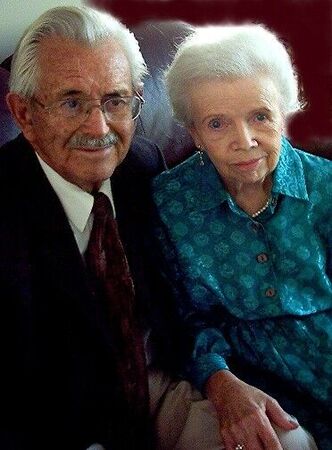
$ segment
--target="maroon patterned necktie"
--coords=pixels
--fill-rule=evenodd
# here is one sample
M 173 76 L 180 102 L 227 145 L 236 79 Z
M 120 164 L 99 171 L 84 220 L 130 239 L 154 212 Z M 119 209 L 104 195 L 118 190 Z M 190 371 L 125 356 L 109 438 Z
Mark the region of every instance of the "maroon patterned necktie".
M 108 315 L 111 336 L 114 343 L 113 350 L 117 378 L 123 397 L 123 401 L 127 403 L 129 414 L 124 420 L 128 420 L 128 433 L 133 432 L 136 428 L 140 428 L 140 424 L 148 423 L 148 413 L 149 407 L 147 373 L 144 348 L 142 336 L 138 329 L 134 315 L 134 288 L 127 261 L 119 235 L 116 220 L 114 219 L 110 201 L 105 194 L 98 192 L 95 196 L 93 209 L 94 217 L 93 227 L 85 256 L 88 269 L 92 278 L 93 284 L 96 289 L 97 297 L 106 304 Z

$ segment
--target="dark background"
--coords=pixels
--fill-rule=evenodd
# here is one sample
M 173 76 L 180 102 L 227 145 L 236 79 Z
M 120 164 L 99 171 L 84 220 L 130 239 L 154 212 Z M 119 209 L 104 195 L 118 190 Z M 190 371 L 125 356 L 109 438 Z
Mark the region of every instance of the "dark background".
M 149 19 L 165 20 L 170 19 L 182 20 L 194 24 L 207 24 L 227 22 L 239 23 L 251 21 L 264 24 L 276 32 L 286 45 L 290 48 L 293 60 L 298 70 L 307 105 L 305 111 L 296 115 L 289 124 L 289 134 L 295 144 L 303 148 L 332 147 L 332 0 L 234 0 L 91 0 L 89 3 L 99 8 L 108 10 L 118 17 L 129 27 L 136 24 Z

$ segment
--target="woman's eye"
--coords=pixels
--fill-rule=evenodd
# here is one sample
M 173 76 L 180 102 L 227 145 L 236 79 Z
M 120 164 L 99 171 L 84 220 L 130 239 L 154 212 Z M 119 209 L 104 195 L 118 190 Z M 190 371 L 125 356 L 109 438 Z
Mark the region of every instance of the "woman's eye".
M 222 127 L 222 123 L 220 119 L 216 118 L 213 119 L 208 122 L 208 127 L 214 130 L 217 130 L 221 128 Z
M 255 115 L 255 119 L 260 122 L 264 122 L 267 118 L 267 115 L 263 113 L 258 113 Z

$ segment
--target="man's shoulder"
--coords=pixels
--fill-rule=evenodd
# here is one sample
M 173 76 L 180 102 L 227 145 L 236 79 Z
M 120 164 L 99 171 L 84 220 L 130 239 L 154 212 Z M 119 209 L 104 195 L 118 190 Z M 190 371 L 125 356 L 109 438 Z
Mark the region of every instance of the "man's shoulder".
M 24 171 L 24 166 L 26 165 L 28 160 L 31 160 L 32 151 L 26 151 L 30 147 L 28 142 L 21 133 L 14 139 L 4 144 L 0 149 L 0 172 L 1 176 L 9 175 L 13 179 L 20 170 L 21 166 Z
M 154 154 L 159 152 L 158 146 L 148 138 L 141 135 L 134 135 L 131 145 L 130 150 L 135 152 L 137 151 L 141 151 L 151 156 L 152 155 L 153 156 Z
M 22 133 L 20 133 L 20 134 L 11 140 L 3 144 L 0 148 L 0 158 L 9 151 L 9 149 L 17 148 L 18 147 L 22 145 L 28 145 L 27 142 Z
M 132 218 L 128 221 L 135 221 L 135 227 L 138 227 L 138 222 L 147 218 L 150 206 L 150 183 L 154 176 L 165 169 L 164 161 L 161 153 L 156 144 L 142 136 L 135 136 L 129 151 L 125 159 L 116 169 L 111 178 L 112 189 L 118 220 L 122 227 L 128 227 L 128 223 L 124 223 L 131 214 Z
M 3 209 L 7 209 L 8 212 L 17 209 L 17 214 L 19 214 L 17 205 L 20 205 L 19 209 L 23 211 L 22 214 L 26 214 L 30 217 L 31 205 L 36 203 L 36 199 L 40 199 L 47 196 L 49 197 L 48 182 L 43 172 L 33 149 L 22 134 L 17 137 L 0 148 L 0 186 L 2 205 Z
M 125 160 L 121 163 L 117 170 L 121 174 L 126 173 L 138 177 L 151 177 L 165 170 L 165 162 L 162 153 L 156 144 L 150 140 L 140 135 L 135 135 Z

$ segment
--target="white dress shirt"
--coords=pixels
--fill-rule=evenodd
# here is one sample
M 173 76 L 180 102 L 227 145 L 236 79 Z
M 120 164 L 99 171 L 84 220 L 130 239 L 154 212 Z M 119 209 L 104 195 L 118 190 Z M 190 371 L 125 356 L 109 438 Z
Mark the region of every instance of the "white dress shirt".
M 93 223 L 93 214 L 91 213 L 94 201 L 94 196 L 66 180 L 40 158 L 40 156 L 36 153 L 38 159 L 47 178 L 57 195 L 64 209 L 75 237 L 80 253 L 83 255 L 87 247 Z M 110 180 L 106 179 L 102 184 L 99 191 L 104 193 L 110 200 L 112 205 L 114 216 L 115 214 L 114 203 L 112 195 Z

